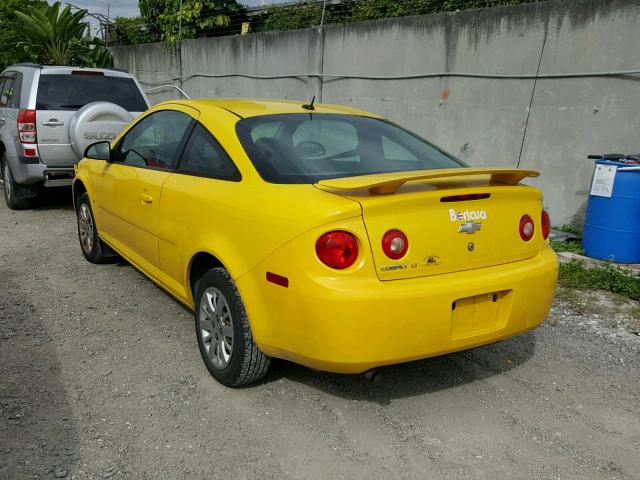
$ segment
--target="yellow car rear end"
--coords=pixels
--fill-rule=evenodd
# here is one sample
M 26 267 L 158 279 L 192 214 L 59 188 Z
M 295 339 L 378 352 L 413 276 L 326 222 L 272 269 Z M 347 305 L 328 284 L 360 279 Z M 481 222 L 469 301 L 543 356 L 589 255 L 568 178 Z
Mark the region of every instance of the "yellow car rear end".
M 252 300 L 246 304 L 256 342 L 267 355 L 288 359 L 317 369 L 343 373 L 359 373 L 375 367 L 433 356 L 494 342 L 533 329 L 546 319 L 554 297 L 558 267 L 557 258 L 544 235 L 541 192 L 532 187 L 491 182 L 490 173 L 458 179 L 408 185 L 389 195 L 372 195 L 366 188 L 339 193 L 362 205 L 363 215 L 316 228 L 288 242 L 246 274 L 236 280 L 243 297 Z M 358 242 L 358 256 L 349 268 L 336 269 L 326 265 L 313 253 L 318 239 L 329 232 L 351 233 Z M 383 233 L 394 229 L 403 230 L 409 245 L 406 255 L 396 260 L 386 257 L 382 245 Z M 473 233 L 460 232 L 460 226 L 468 223 L 466 218 L 451 220 L 450 209 L 459 212 L 481 212 L 480 230 Z M 520 220 L 525 215 L 535 219 L 531 238 L 525 241 L 520 234 Z M 266 278 L 270 274 L 287 279 L 286 285 Z M 468 201 L 464 195 L 486 196 Z M 456 202 L 440 202 L 453 197 L 462 199 Z M 331 196 L 337 191 L 326 187 Z
M 559 264 L 548 242 L 550 221 L 543 209 L 541 191 L 521 183 L 538 172 L 504 168 L 472 168 L 423 139 L 375 115 L 343 107 L 260 100 L 197 100 L 163 103 L 147 111 L 110 144 L 102 142 L 89 147 L 75 174 L 74 193 L 81 250 L 88 262 L 103 263 L 116 252 L 195 312 L 196 341 L 208 371 L 225 386 L 237 386 L 259 380 L 268 370 L 271 357 L 287 359 L 321 370 L 352 373 L 491 343 L 534 328 L 547 318 L 554 294 Z

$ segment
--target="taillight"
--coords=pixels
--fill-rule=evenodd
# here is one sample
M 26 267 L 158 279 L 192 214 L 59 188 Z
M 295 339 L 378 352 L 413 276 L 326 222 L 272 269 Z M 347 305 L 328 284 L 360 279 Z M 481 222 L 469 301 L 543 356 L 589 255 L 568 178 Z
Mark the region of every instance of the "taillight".
M 382 247 L 385 254 L 392 259 L 400 259 L 406 254 L 408 247 L 408 239 L 404 233 L 398 230 L 391 230 L 386 232 L 382 240 Z
M 352 265 L 356 261 L 358 254 L 358 245 L 355 236 L 348 232 L 342 231 L 333 231 L 323 234 L 316 242 L 316 253 L 319 259 L 326 265 L 332 268 L 339 269 L 345 269 Z
M 541 227 L 543 238 L 546 240 L 549 236 L 551 228 L 550 216 L 549 215 L 547 211 L 543 210 L 542 209 L 541 220 Z
M 520 219 L 519 228 L 519 232 L 522 240 L 527 241 L 531 240 L 534 234 L 534 224 L 532 219 L 529 215 L 525 215 Z
M 36 111 L 23 109 L 19 111 L 17 118 L 17 126 L 19 137 L 21 143 L 36 143 L 37 139 L 36 130 Z

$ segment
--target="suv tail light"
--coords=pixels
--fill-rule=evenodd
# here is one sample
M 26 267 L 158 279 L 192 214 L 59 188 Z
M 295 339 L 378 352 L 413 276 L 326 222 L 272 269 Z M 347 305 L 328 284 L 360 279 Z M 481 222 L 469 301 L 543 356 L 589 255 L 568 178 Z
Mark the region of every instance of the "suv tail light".
M 17 126 L 19 137 L 21 143 L 37 143 L 36 122 L 36 110 L 31 110 L 23 109 L 19 111 L 17 118 Z
M 531 240 L 534 234 L 535 229 L 534 224 L 532 219 L 529 215 L 525 215 L 520 219 L 519 228 L 519 232 L 522 240 L 527 241 Z
M 332 268 L 339 269 L 344 269 L 350 267 L 356 261 L 358 254 L 358 246 L 357 241 L 354 235 L 348 232 L 342 231 L 331 231 L 320 236 L 316 242 L 315 248 L 318 258 L 326 265 Z
M 547 211 L 543 210 L 542 209 L 541 220 L 541 227 L 543 238 L 546 240 L 549 236 L 551 228 L 550 216 L 549 215 Z
M 382 247 L 385 254 L 390 258 L 396 260 L 402 258 L 406 253 L 408 249 L 408 240 L 405 234 L 398 230 L 390 230 L 383 236 L 382 243 Z

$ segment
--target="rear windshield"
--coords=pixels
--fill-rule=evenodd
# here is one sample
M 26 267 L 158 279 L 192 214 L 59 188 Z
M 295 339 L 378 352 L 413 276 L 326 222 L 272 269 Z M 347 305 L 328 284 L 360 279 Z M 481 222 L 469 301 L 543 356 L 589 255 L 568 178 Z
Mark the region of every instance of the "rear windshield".
M 384 120 L 351 115 L 310 113 L 306 114 L 283 114 L 259 116 L 243 119 L 237 123 L 236 130 L 241 143 L 260 175 L 267 181 L 274 183 L 314 183 L 320 180 L 387 172 L 464 167 L 462 162 L 412 133 Z
M 54 74 L 40 75 L 36 105 L 36 110 L 76 110 L 89 103 L 96 101 L 105 101 L 114 103 L 129 111 L 136 112 L 142 112 L 148 108 L 138 87 L 131 78 L 93 75 Z

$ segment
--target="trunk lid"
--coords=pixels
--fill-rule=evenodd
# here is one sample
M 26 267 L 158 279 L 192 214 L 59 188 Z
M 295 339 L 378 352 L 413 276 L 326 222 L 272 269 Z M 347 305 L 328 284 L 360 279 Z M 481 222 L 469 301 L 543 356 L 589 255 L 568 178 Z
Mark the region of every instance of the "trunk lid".
M 440 274 L 486 267 L 522 260 L 535 256 L 540 249 L 542 197 L 541 192 L 533 187 L 518 184 L 523 178 L 538 176 L 537 172 L 512 169 L 483 169 L 462 168 L 457 169 L 381 174 L 319 181 L 316 187 L 353 200 L 360 203 L 379 280 L 396 280 Z M 407 253 L 398 261 L 387 257 L 382 248 L 382 236 L 391 229 L 401 230 L 407 236 L 409 245 Z M 529 241 L 522 240 L 519 231 L 520 218 L 526 214 L 533 219 L 535 226 L 534 237 Z

